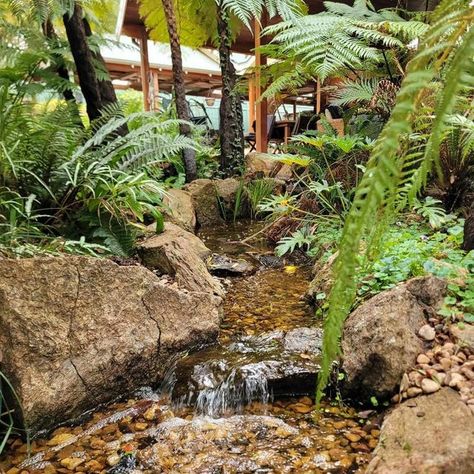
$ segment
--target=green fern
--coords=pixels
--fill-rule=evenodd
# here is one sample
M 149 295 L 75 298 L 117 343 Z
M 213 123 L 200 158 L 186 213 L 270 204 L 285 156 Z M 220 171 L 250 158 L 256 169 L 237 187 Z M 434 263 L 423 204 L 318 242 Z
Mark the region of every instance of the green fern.
M 409 64 L 395 107 L 390 118 L 375 145 L 363 177 L 356 191 L 351 209 L 346 219 L 342 237 L 339 244 L 339 255 L 335 264 L 335 280 L 329 300 L 329 311 L 324 324 L 323 357 L 316 398 L 319 404 L 331 371 L 331 366 L 340 354 L 339 343 L 344 322 L 354 302 L 356 289 L 356 277 L 360 260 L 361 244 L 364 238 L 367 244 L 361 255 L 367 259 L 373 254 L 387 224 L 397 211 L 412 203 L 425 184 L 429 173 L 434 169 L 439 169 L 439 149 L 443 128 L 452 112 L 463 89 L 474 87 L 474 68 L 472 58 L 474 54 L 474 11 L 467 0 L 443 0 L 433 15 L 433 24 L 422 39 L 418 53 Z M 435 100 L 434 117 L 427 142 L 412 156 L 409 140 L 417 125 L 420 111 L 424 111 L 427 95 Z M 434 82 L 438 86 L 433 89 Z
M 427 28 L 426 24 L 412 20 L 406 20 L 393 11 L 385 10 L 376 12 L 367 1 L 359 0 L 351 6 L 325 1 L 326 12 L 305 17 L 296 22 L 287 21 L 267 28 L 266 33 L 276 35 L 272 43 L 280 45 L 280 54 L 282 58 L 290 56 L 298 58 L 306 68 L 310 68 L 311 72 L 322 80 L 330 76 L 343 76 L 347 71 L 366 70 L 378 64 L 384 64 L 387 60 L 380 48 L 405 51 L 407 43 L 423 34 Z

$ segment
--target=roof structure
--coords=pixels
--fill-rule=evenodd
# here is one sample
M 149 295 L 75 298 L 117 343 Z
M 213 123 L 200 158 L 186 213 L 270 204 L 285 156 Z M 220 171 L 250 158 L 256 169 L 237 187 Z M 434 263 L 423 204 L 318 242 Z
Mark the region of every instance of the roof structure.
M 141 90 L 141 56 L 140 47 L 135 39 L 125 36 L 120 36 L 119 42 L 101 47 L 101 53 L 104 58 L 110 75 L 116 88 L 130 88 Z M 194 95 L 215 95 L 217 90 L 221 87 L 221 72 L 218 61 L 210 51 L 193 49 L 186 47 L 182 47 L 183 66 L 186 76 L 185 80 L 188 93 Z M 170 92 L 172 87 L 172 69 L 171 54 L 169 44 L 157 43 L 147 40 L 149 68 L 152 75 L 156 74 L 159 79 L 159 90 Z
M 157 96 L 158 80 L 161 88 L 171 88 L 172 80 L 170 69 L 165 72 L 164 68 L 156 70 L 149 64 L 148 53 L 149 46 L 148 35 L 144 22 L 139 13 L 138 0 L 120 0 L 119 12 L 116 29 L 116 34 L 126 36 L 137 39 L 140 45 L 140 51 L 141 65 L 140 69 L 142 88 L 144 96 L 145 110 L 151 108 Z M 254 21 L 253 32 L 243 26 L 230 48 L 233 52 L 253 55 L 255 59 L 248 65 L 255 65 L 255 72 L 254 77 L 249 77 L 249 123 L 256 122 L 256 145 L 257 151 L 267 151 L 267 100 L 261 100 L 260 67 L 267 63 L 267 58 L 260 53 L 260 45 L 270 39 L 261 37 L 261 24 Z M 188 78 L 187 93 L 194 94 L 219 96 L 220 77 L 211 73 L 206 76 L 196 77 L 197 82 L 191 81 L 191 74 L 203 74 L 199 72 L 195 72 L 190 69 L 187 74 Z M 375 8 L 403 7 L 413 11 L 431 9 L 436 4 L 438 0 L 371 0 Z M 299 92 L 298 97 L 291 97 L 293 104 L 309 101 L 313 100 L 315 112 L 319 113 L 321 109 L 321 86 L 319 81 L 315 84 L 308 84 Z M 324 11 L 324 0 L 305 0 L 310 15 Z M 108 62 L 109 68 L 113 79 L 116 70 L 126 66 L 113 62 Z M 279 22 L 280 18 L 274 18 L 263 26 Z M 353 0 L 341 0 L 337 3 L 353 4 Z M 212 54 L 207 53 L 208 58 L 212 58 Z M 123 75 L 125 71 L 116 71 Z M 219 84 L 217 84 L 216 77 L 219 77 Z M 214 49 L 211 43 L 208 47 Z M 196 88 L 190 85 L 196 83 Z
M 120 0 L 119 11 L 116 27 L 116 34 L 119 35 L 123 34 L 131 37 L 140 38 L 145 30 L 144 22 L 139 13 L 139 6 L 137 0 Z M 376 8 L 400 7 L 404 7 L 411 10 L 424 10 L 428 4 L 432 3 L 436 0 L 373 0 L 372 2 Z M 253 50 L 255 46 L 255 39 L 253 33 L 247 28 L 242 28 L 232 46 L 233 51 L 248 54 L 253 54 Z M 318 13 L 324 10 L 324 0 L 305 0 L 310 14 Z M 353 0 L 336 1 L 336 3 L 352 4 Z M 275 18 L 268 24 L 277 23 L 279 19 Z M 212 48 L 211 44 L 207 45 Z

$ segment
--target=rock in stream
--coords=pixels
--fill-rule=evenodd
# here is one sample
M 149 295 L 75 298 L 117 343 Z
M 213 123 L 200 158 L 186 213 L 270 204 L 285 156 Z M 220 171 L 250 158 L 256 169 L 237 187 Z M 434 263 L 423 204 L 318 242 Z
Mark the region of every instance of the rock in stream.
M 273 396 L 313 394 L 315 386 L 316 376 L 319 370 L 319 360 L 322 335 L 322 329 L 302 327 L 286 331 L 276 331 L 256 336 L 243 336 L 230 344 L 213 346 L 192 354 L 178 362 L 175 370 L 171 371 L 165 384 L 175 402 L 193 405 L 199 413 L 214 416 L 218 416 L 232 410 L 239 410 L 247 403 L 253 400 L 258 400 L 265 404 Z

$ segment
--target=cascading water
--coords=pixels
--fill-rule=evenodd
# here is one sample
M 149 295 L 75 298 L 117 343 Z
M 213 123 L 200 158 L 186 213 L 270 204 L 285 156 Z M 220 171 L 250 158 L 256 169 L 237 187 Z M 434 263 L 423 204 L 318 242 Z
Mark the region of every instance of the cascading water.
M 20 468 L 32 474 L 62 472 L 106 472 L 110 474 L 146 474 L 159 473 L 176 474 L 253 473 L 349 473 L 366 464 L 370 455 L 370 444 L 376 442 L 376 434 L 361 429 L 355 410 L 342 412 L 338 406 L 327 406 L 317 424 L 312 417 L 313 402 L 307 395 L 314 392 L 322 332 L 314 323 L 311 310 L 301 298 L 307 287 L 307 274 L 300 270 L 293 274 L 272 266 L 247 277 L 233 280 L 225 301 L 224 314 L 218 343 L 188 354 L 179 354 L 170 363 L 160 390 L 143 389 L 135 394 L 134 398 L 102 408 L 79 426 L 58 428 L 48 438 L 35 440 L 31 447 L 32 454 L 28 459 L 26 445 L 16 442 L 11 447 L 6 461 L 0 461 L 0 471 Z M 220 253 L 219 240 L 236 240 L 235 232 L 229 234 L 225 228 L 217 240 L 215 229 L 208 246 Z M 361 438 L 357 443 L 348 443 L 347 433 Z

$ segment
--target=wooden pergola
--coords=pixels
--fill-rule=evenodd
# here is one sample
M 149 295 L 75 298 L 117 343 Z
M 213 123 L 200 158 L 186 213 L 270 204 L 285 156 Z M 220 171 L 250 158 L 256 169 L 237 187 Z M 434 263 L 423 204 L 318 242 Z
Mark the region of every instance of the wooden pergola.
M 249 77 L 248 97 L 249 101 L 249 123 L 256 123 L 256 150 L 264 153 L 267 149 L 267 115 L 268 105 L 266 100 L 259 100 L 262 94 L 260 72 L 260 67 L 267 64 L 267 58 L 260 53 L 259 47 L 270 39 L 261 37 L 261 28 L 277 22 L 278 18 L 274 19 L 261 25 L 255 21 L 251 32 L 248 28 L 242 28 L 232 46 L 232 51 L 255 56 L 255 74 Z M 145 100 L 145 108 L 150 108 L 150 103 L 146 98 L 150 96 L 149 87 L 150 72 L 155 74 L 154 81 L 162 81 L 162 75 L 150 69 L 148 58 L 148 35 L 143 20 L 140 16 L 137 0 L 121 0 L 117 23 L 116 34 L 135 38 L 139 41 L 141 53 L 141 78 L 142 88 Z M 412 10 L 418 10 L 431 9 L 436 0 L 374 0 L 373 3 L 376 8 L 403 7 Z M 306 86 L 309 91 L 313 90 L 315 112 L 319 114 L 321 107 L 321 88 L 319 83 Z M 324 10 L 323 0 L 305 0 L 310 14 L 318 13 Z M 353 0 L 343 0 L 338 3 L 352 4 Z M 292 100 L 296 104 L 296 97 Z M 216 80 L 216 86 L 220 87 Z M 210 48 L 214 47 L 209 43 Z
M 164 44 L 157 44 L 148 40 L 146 46 L 137 47 L 137 40 L 122 37 L 118 45 L 101 47 L 101 52 L 113 83 L 116 89 L 133 89 L 143 91 L 144 110 L 159 110 L 159 92 L 171 92 L 173 87 L 173 74 L 169 46 Z M 220 90 L 222 86 L 221 71 L 218 62 L 209 51 L 201 50 L 193 50 L 185 48 L 183 59 L 185 78 L 184 78 L 187 94 L 215 99 L 220 97 Z

